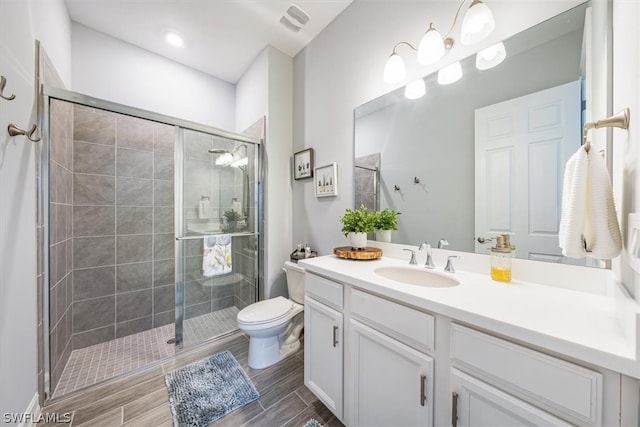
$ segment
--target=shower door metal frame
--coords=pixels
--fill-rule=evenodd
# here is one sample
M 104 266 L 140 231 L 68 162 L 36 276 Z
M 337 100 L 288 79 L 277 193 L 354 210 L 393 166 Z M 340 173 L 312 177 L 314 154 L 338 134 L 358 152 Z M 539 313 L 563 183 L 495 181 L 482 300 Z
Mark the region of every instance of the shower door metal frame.
M 43 356 L 43 371 L 44 381 L 38 384 L 39 399 L 41 407 L 59 399 L 53 399 L 50 380 L 51 368 L 50 364 L 49 307 L 50 267 L 49 263 L 50 199 L 49 189 L 50 157 L 50 100 L 59 100 L 164 124 L 176 127 L 176 139 L 182 136 L 182 129 L 188 129 L 256 145 L 256 186 L 254 204 L 256 206 L 255 233 L 245 233 L 256 235 L 255 280 L 256 300 L 259 292 L 258 271 L 260 263 L 260 253 L 259 249 L 262 236 L 259 228 L 262 211 L 262 184 L 263 174 L 261 156 L 262 152 L 261 139 L 255 138 L 206 125 L 133 107 L 55 87 L 43 85 L 38 97 L 38 120 L 40 125 L 42 141 L 37 144 L 36 162 L 37 182 L 37 229 L 42 229 L 43 236 L 39 236 L 37 248 L 38 260 L 43 266 L 43 280 L 37 281 L 38 309 L 42 316 L 43 331 L 38 334 L 38 346 Z M 176 274 L 175 278 L 176 294 L 176 324 L 178 312 L 178 288 L 178 270 L 183 262 L 177 256 L 180 245 L 176 243 Z M 182 193 L 182 175 L 180 181 L 174 180 L 174 209 Z M 178 146 L 173 147 L 176 160 L 182 144 L 181 140 Z M 175 163 L 175 173 L 183 170 L 181 163 Z M 182 219 L 182 212 L 175 208 L 175 217 Z M 174 234 L 176 238 L 179 229 L 175 228 Z M 176 339 L 179 330 L 176 326 Z M 182 161 L 181 152 L 178 160 Z M 178 339 L 176 343 L 178 349 Z

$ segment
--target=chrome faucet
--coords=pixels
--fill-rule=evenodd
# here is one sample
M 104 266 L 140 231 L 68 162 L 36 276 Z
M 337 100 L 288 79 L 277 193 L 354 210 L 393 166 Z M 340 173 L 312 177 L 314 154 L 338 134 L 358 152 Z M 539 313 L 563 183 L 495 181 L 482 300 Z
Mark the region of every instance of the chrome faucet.
M 449 246 L 449 243 L 447 239 L 446 239 L 443 238 L 438 241 L 438 246 L 437 244 L 438 249 L 441 249 L 447 246 Z
M 452 262 L 450 261 L 453 259 L 460 259 L 460 256 L 454 255 L 447 257 L 447 261 L 446 265 L 444 269 L 445 272 L 454 273 L 455 273 L 455 269 Z
M 431 244 L 424 242 L 420 245 L 419 250 L 426 250 L 427 252 L 426 263 L 425 261 L 424 267 L 430 269 L 434 269 L 435 265 L 432 256 Z
M 417 261 L 415 255 L 415 250 L 405 248 L 404 251 L 410 251 L 411 253 L 411 258 L 409 262 L 410 265 L 417 265 Z

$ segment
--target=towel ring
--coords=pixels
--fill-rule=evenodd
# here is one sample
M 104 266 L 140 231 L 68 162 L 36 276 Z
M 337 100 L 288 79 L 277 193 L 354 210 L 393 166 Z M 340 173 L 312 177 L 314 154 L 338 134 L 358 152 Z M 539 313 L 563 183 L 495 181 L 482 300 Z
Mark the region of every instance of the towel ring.
M 590 149 L 590 141 L 588 141 L 588 131 L 592 129 L 615 127 L 623 129 L 628 129 L 630 120 L 630 108 L 626 108 L 621 111 L 615 115 L 604 119 L 593 122 L 589 122 L 585 123 L 583 134 L 583 142 L 585 151 L 588 153 Z

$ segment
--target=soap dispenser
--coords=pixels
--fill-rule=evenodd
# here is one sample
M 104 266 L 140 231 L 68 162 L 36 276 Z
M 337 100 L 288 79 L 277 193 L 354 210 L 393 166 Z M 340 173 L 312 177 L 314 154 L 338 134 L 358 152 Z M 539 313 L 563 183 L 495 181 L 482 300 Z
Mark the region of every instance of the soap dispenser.
M 511 249 L 510 238 L 508 234 L 504 235 L 500 235 L 496 237 L 496 246 L 491 248 L 491 278 L 496 281 L 503 282 L 511 282 Z

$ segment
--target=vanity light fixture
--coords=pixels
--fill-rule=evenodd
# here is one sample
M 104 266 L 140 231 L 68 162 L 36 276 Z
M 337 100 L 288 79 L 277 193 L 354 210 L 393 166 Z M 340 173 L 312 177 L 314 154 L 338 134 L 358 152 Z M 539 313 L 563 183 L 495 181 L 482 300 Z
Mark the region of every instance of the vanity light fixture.
M 467 45 L 474 44 L 486 38 L 495 28 L 495 22 L 491 10 L 480 0 L 473 0 L 463 19 L 461 30 L 461 43 Z
M 425 83 L 423 78 L 419 78 L 408 84 L 405 88 L 404 95 L 407 99 L 416 99 L 420 98 L 426 94 L 426 88 Z
M 401 82 L 406 76 L 406 67 L 404 61 L 397 50 L 399 46 L 406 45 L 417 52 L 416 62 L 421 65 L 429 65 L 438 62 L 447 52 L 451 50 L 455 42 L 449 35 L 455 27 L 462 8 L 468 0 L 462 0 L 456 12 L 450 29 L 443 37 L 436 29 L 432 21 L 425 32 L 417 49 L 409 43 L 403 41 L 396 44 L 385 65 L 384 72 L 384 82 L 394 84 Z M 464 44 L 470 44 L 475 43 L 483 39 L 491 33 L 496 26 L 490 9 L 481 0 L 471 0 L 471 4 L 464 17 L 461 30 L 461 36 Z
M 398 47 L 404 44 L 410 47 L 411 49 L 416 50 L 412 45 L 406 42 L 400 42 L 395 45 L 393 50 L 386 63 L 384 71 L 384 82 L 389 84 L 393 84 L 398 83 L 403 80 L 406 76 L 406 67 L 404 62 L 401 57 L 397 52 Z
M 171 45 L 175 47 L 183 47 L 184 43 L 184 39 L 177 33 L 173 31 L 167 31 L 165 34 L 165 40 Z
M 486 70 L 494 67 L 498 65 L 503 62 L 506 57 L 506 51 L 503 42 L 499 42 L 480 51 L 476 55 L 476 68 L 480 70 Z
M 437 62 L 445 53 L 445 46 L 444 41 L 440 33 L 435 28 L 431 22 L 428 29 L 425 33 L 420 42 L 417 53 L 417 62 L 422 65 L 428 65 Z
M 438 71 L 437 82 L 441 85 L 447 85 L 457 81 L 463 76 L 461 65 L 459 61 L 451 64 L 443 68 Z

